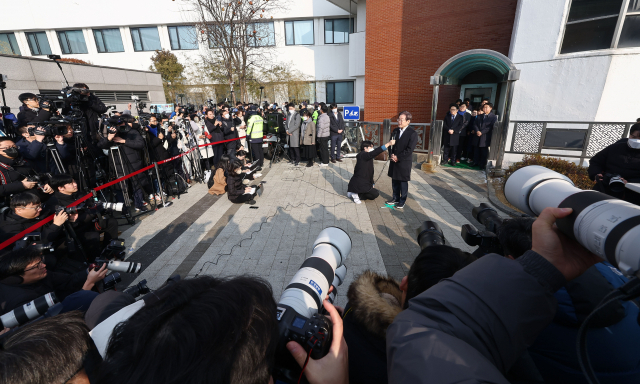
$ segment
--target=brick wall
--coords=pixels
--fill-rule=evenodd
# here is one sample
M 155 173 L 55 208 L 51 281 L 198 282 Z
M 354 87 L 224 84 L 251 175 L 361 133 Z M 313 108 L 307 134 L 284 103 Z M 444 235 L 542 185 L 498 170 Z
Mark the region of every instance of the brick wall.
M 431 119 L 432 88 L 428 80 L 444 62 L 456 54 L 472 49 L 490 49 L 508 55 L 517 0 L 464 1 L 460 0 L 367 0 L 365 91 L 365 108 L 367 112 L 367 121 L 381 121 L 386 118 L 395 119 L 399 111 L 408 110 L 413 114 L 413 123 L 428 123 Z M 449 104 L 459 98 L 460 87 L 440 86 L 438 119 L 441 119 Z

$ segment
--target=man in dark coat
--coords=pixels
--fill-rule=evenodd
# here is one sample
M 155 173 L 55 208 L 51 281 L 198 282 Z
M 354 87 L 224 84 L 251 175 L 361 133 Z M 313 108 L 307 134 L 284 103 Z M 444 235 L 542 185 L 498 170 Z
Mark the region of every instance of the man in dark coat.
M 211 137 L 209 142 L 218 142 L 224 140 L 224 133 L 221 120 L 220 121 L 215 118 L 215 114 L 213 110 L 207 110 L 206 114 L 205 123 L 206 128 Z M 216 167 L 221 157 L 224 153 L 224 144 L 216 144 L 211 146 L 214 156 L 214 160 L 212 161 Z
M 238 138 L 238 133 L 233 122 L 233 119 L 230 114 L 228 107 L 225 107 L 221 114 L 219 116 L 219 120 L 222 124 L 223 133 L 224 133 L 223 140 L 229 140 Z M 236 153 L 237 141 L 232 141 L 225 143 L 226 152 L 228 156 L 232 159 L 236 159 Z
M 340 158 L 341 150 L 341 146 L 343 137 L 343 133 L 345 128 L 345 123 L 342 114 L 338 110 L 336 103 L 330 105 L 330 110 L 328 114 L 330 121 L 330 138 L 331 142 L 330 157 L 332 163 L 341 162 L 343 161 Z
M 392 182 L 393 196 L 391 200 L 386 202 L 389 205 L 393 205 L 398 209 L 403 209 L 406 201 L 408 192 L 408 181 L 410 181 L 410 177 L 412 166 L 412 154 L 418 142 L 418 134 L 409 126 L 412 115 L 406 111 L 400 113 L 398 117 L 398 127 L 392 132 L 391 136 L 395 141 L 397 145 L 392 146 L 388 176 L 392 178 Z
M 450 113 L 445 118 L 443 122 L 443 141 L 442 164 L 446 163 L 448 159 L 450 165 L 455 166 L 456 162 L 457 149 L 459 142 L 460 135 L 464 129 L 464 116 L 458 114 L 458 108 L 456 104 L 450 104 Z
M 33 181 L 27 181 L 26 178 L 32 171 L 31 167 L 22 160 L 17 146 L 9 137 L 0 137 L 0 203 L 9 198 L 11 195 L 32 189 L 37 186 L 37 182 Z M 8 199 L 4 204 L 8 206 Z
M 389 147 L 395 145 L 395 141 L 391 139 L 388 143 L 376 149 L 371 141 L 363 141 L 361 144 L 361 150 L 356 157 L 357 162 L 355 166 L 353 175 L 349 182 L 347 196 L 352 199 L 356 204 L 360 204 L 362 200 L 375 200 L 379 195 L 379 191 L 374 188 L 374 167 L 373 160 Z
M 42 109 L 38 101 L 38 97 L 32 93 L 21 93 L 18 98 L 23 104 L 17 118 L 18 118 L 18 126 L 23 126 L 29 123 L 33 123 L 44 122 L 50 120 L 51 114 L 49 111 Z
M 108 109 L 100 99 L 95 94 L 90 92 L 89 87 L 83 83 L 77 83 L 72 86 L 77 89 L 81 90 L 81 95 L 87 100 L 79 102 L 79 110 L 83 112 L 83 117 L 85 121 L 86 129 L 83 133 L 84 138 L 89 146 L 93 147 L 99 139 L 97 135 L 99 127 L 99 120 L 100 116 L 108 111 Z M 71 105 L 67 102 L 63 111 L 65 115 L 71 112 Z
M 474 160 L 471 164 L 473 166 L 478 166 L 484 169 L 487 161 L 489 149 L 491 142 L 493 128 L 497 120 L 497 116 L 492 113 L 493 105 L 492 103 L 486 103 L 483 107 L 484 117 L 480 120 L 476 120 L 476 134 L 478 138 L 478 145 Z
M 122 122 L 119 126 L 110 128 L 107 137 L 102 137 L 97 146 L 102 149 L 109 149 L 115 146 L 119 147 L 120 156 L 116 156 L 114 161 L 114 152 L 109 150 L 109 163 L 114 172 L 114 177 L 117 178 L 127 175 L 143 168 L 143 162 L 139 151 L 143 149 L 145 145 L 144 140 L 139 132 L 131 127 L 130 123 Z M 136 209 L 143 211 L 147 211 L 143 198 L 142 187 L 149 194 L 153 193 L 144 174 L 139 174 L 129 179 L 133 185 L 134 197 Z

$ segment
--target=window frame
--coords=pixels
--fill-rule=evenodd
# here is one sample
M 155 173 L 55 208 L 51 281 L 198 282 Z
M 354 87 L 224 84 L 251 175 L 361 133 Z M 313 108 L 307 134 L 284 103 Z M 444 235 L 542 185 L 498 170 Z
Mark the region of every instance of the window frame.
M 125 52 L 124 44 L 122 38 L 122 34 L 120 28 L 114 27 L 116 28 L 92 28 L 92 32 L 94 37 L 94 41 L 96 45 L 97 51 L 98 53 L 114 53 Z M 120 37 L 121 47 L 122 45 L 122 50 L 115 51 L 111 51 L 107 50 L 107 45 L 104 39 L 104 32 L 102 32 L 108 30 L 117 30 Z M 98 43 L 98 37 L 96 32 L 100 32 L 100 37 L 102 40 L 102 44 L 105 49 L 103 52 L 100 51 L 100 46 Z
M 326 45 L 343 44 L 349 44 L 350 38 L 350 34 L 354 33 L 354 23 L 351 21 L 354 19 L 348 18 L 333 18 L 331 19 L 324 19 L 324 44 Z M 335 20 L 347 20 L 349 25 L 349 32 L 347 33 L 347 37 L 346 42 L 341 43 L 337 43 L 333 42 L 329 43 L 327 41 L 327 35 L 326 37 L 327 30 L 326 28 L 327 22 L 331 22 L 332 28 L 331 33 L 333 34 L 335 33 L 334 24 Z M 335 36 L 334 34 L 333 39 L 335 42 Z
M 25 36 L 27 40 L 31 55 L 34 56 L 43 56 L 52 54 L 51 46 L 48 40 L 48 37 L 46 31 L 32 31 L 28 32 L 25 32 Z M 43 33 L 46 39 L 47 43 L 49 47 L 49 53 L 42 53 L 42 51 L 40 47 L 40 42 L 36 35 L 39 33 Z M 33 48 L 33 47 L 29 38 L 30 34 L 34 35 L 36 44 L 38 51 L 38 53 L 34 53 Z
M 621 34 L 627 16 L 640 16 L 640 10 L 632 12 L 628 12 L 629 4 L 631 0 L 622 0 L 621 8 L 617 16 L 612 15 L 595 17 L 579 20 L 569 21 L 569 16 L 571 12 L 571 7 L 573 4 L 573 0 L 569 0 L 565 14 L 561 37 L 557 53 L 559 55 L 564 55 L 579 54 L 584 52 L 597 51 L 603 51 L 609 49 L 617 49 L 640 48 L 640 45 L 633 47 L 618 48 Z M 617 20 L 610 46 L 606 48 L 588 50 L 562 53 L 562 50 L 567 30 L 567 25 L 576 24 L 603 19 L 617 17 Z
M 72 30 L 59 30 L 61 31 L 56 30 L 56 34 L 60 45 L 61 53 L 65 55 L 70 54 L 88 54 L 88 50 L 84 33 L 82 29 L 74 29 Z M 64 37 L 67 43 L 67 47 L 71 50 L 71 46 L 67 36 L 66 33 L 68 32 L 79 32 L 81 33 L 85 49 L 85 52 L 64 52 L 64 47 L 61 34 L 64 34 Z
M 327 81 L 325 87 L 326 99 L 326 103 L 329 104 L 335 103 L 336 105 L 339 104 L 351 104 L 355 103 L 355 80 L 344 80 L 340 81 Z M 336 83 L 351 83 L 352 87 L 352 98 L 350 101 L 338 102 L 336 101 L 335 86 Z M 329 84 L 333 84 L 334 89 L 333 92 L 333 100 L 329 100 L 328 97 L 329 94 L 328 89 Z
M 143 26 L 139 27 L 130 27 L 130 33 L 134 50 L 134 52 L 151 52 L 162 49 L 162 45 L 161 40 L 159 35 L 159 31 L 157 26 Z M 157 49 L 145 49 L 141 33 L 140 34 L 140 29 L 153 29 L 154 27 L 158 35 L 158 42 L 161 48 Z M 134 30 L 136 34 L 137 33 L 141 48 L 140 50 L 137 50 L 134 38 Z
M 6 35 L 10 50 L 11 50 L 11 54 L 19 56 L 23 56 L 22 55 L 18 42 L 17 44 L 17 39 L 15 35 L 15 32 L 0 32 L 0 35 Z M 13 40 L 15 43 L 15 48 L 9 36 L 13 36 Z
M 296 20 L 285 20 L 285 45 L 287 46 L 304 45 L 308 46 L 313 45 L 315 45 L 315 24 L 314 19 L 300 19 Z M 313 40 L 311 44 L 297 44 L 295 41 L 295 23 L 298 22 L 308 22 L 310 21 L 311 22 L 312 30 L 312 38 Z M 287 41 L 287 26 L 286 28 L 287 23 L 292 23 L 293 43 L 294 44 L 288 44 Z
M 179 30 L 182 26 L 182 28 L 187 27 L 185 28 L 192 27 L 197 37 L 197 33 L 196 26 L 194 25 L 169 25 L 171 26 L 167 26 L 167 32 L 169 35 L 169 39 L 171 50 L 197 50 L 199 49 L 199 45 L 196 36 L 195 47 L 196 48 L 182 48 L 180 41 L 180 34 Z M 179 48 L 174 48 L 173 44 L 171 40 L 171 28 L 175 28 L 177 41 Z
M 275 29 L 275 25 L 273 20 L 261 21 L 257 21 L 248 22 L 247 29 L 251 30 L 246 32 L 248 36 L 247 41 L 248 45 L 253 48 L 258 48 L 271 47 L 276 46 Z M 257 44 L 257 37 L 252 34 L 250 31 L 257 30 L 259 30 L 255 26 L 259 24 L 270 24 L 271 28 L 272 36 L 271 36 L 273 44 Z M 256 42 L 254 44 L 250 42 Z

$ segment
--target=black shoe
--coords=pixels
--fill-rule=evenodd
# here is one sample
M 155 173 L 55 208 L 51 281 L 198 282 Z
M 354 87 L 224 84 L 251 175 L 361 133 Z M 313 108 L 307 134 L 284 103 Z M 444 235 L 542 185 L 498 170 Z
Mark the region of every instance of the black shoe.
M 310 162 L 311 163 L 307 163 L 306 167 L 313 167 L 314 164 Z
M 441 163 L 439 164 L 443 165 L 447 163 L 447 160 L 441 160 Z
M 338 162 L 343 162 L 343 160 L 339 159 L 335 160 Z
M 295 161 L 294 166 L 298 167 L 296 166 L 299 166 L 299 164 L 300 163 L 296 162 Z
M 403 209 L 405 204 L 403 203 L 397 203 L 395 206 L 396 209 Z
M 468 166 L 475 167 L 478 165 L 475 161 L 468 164 L 470 165 Z
M 246 202 L 245 203 L 245 204 L 254 205 L 256 204 L 256 201 L 255 200 L 251 200 Z
M 259 165 L 256 169 L 256 173 L 257 171 L 261 171 L 262 169 L 261 165 L 260 167 Z
M 455 166 L 455 163 L 454 162 L 450 160 L 448 163 L 450 166 Z
M 384 203 L 388 205 L 393 205 L 397 204 L 397 200 L 396 202 L 394 199 L 391 200 Z
M 331 163 L 336 163 L 336 160 L 335 159 L 331 159 Z

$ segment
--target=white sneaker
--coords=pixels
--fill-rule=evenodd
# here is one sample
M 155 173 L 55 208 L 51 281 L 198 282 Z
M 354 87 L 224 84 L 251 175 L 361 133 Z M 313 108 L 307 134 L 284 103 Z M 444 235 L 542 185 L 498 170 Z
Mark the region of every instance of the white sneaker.
M 354 202 L 357 204 L 361 204 L 361 200 L 359 198 L 358 194 L 352 193 L 350 197 L 352 197 Z
M 329 164 L 320 163 L 319 166 L 322 167 L 327 167 L 328 165 Z
M 152 194 L 150 194 L 148 198 L 148 200 L 154 200 L 154 195 Z
M 350 198 L 352 197 L 353 193 L 349 192 L 347 192 L 347 197 Z

